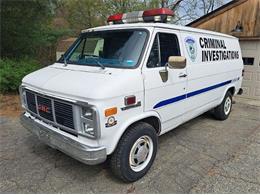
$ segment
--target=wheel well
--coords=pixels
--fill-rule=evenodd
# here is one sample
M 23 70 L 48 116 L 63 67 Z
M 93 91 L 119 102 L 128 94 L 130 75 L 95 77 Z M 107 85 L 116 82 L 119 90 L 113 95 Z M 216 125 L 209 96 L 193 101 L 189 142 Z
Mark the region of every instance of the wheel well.
M 154 127 L 154 130 L 155 128 L 157 134 L 159 135 L 161 131 L 161 126 L 160 119 L 154 116 L 150 116 L 152 117 L 148 117 L 135 122 L 134 123 L 129 126 L 131 126 L 139 122 L 144 122 L 149 124 Z
M 232 87 L 227 90 L 230 92 L 231 92 L 232 96 L 235 94 L 235 87 Z

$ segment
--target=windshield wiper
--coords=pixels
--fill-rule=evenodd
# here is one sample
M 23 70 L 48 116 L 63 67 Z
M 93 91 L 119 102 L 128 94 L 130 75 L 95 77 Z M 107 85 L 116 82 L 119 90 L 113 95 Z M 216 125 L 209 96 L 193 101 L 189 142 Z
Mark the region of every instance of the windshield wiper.
M 105 66 L 97 59 L 95 58 L 100 56 L 92 55 L 85 55 L 88 56 L 93 57 L 91 58 L 95 60 L 95 63 L 96 61 L 98 65 L 103 69 L 105 69 Z
M 101 62 L 97 60 L 98 65 L 104 70 L 106 68 Z
M 105 69 L 105 66 L 100 62 L 96 59 L 95 60 L 99 66 L 103 69 Z
M 84 54 L 84 56 L 95 57 L 100 57 L 98 55 L 90 54 Z
M 64 54 L 62 54 L 62 55 L 64 62 L 64 66 L 67 66 L 67 60 Z

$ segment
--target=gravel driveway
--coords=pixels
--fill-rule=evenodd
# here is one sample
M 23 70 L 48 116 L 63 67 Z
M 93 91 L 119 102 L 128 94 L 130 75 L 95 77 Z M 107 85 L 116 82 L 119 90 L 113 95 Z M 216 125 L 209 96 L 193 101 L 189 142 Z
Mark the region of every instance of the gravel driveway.
M 159 138 L 159 147 L 156 159 L 151 169 L 145 177 L 134 183 L 130 184 L 126 184 L 114 178 L 109 169 L 107 163 L 96 166 L 87 166 L 69 157 L 64 154 L 45 145 L 38 140 L 20 125 L 18 117 L 0 117 L 0 144 L 1 148 L 0 159 L 0 192 L 3 193 L 260 193 L 260 107 L 256 107 L 238 103 L 233 106 L 233 110 L 228 120 L 222 122 L 214 120 L 209 113 L 203 115 L 187 123 L 164 135 Z

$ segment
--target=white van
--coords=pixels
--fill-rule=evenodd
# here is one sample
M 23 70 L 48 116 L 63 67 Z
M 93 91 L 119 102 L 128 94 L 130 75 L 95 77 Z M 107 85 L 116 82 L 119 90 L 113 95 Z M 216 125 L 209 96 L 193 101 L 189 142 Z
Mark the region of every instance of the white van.
M 76 41 L 58 62 L 30 74 L 23 79 L 20 91 L 22 103 L 25 110 L 21 117 L 22 124 L 47 144 L 86 164 L 92 165 L 104 162 L 108 157 L 113 173 L 124 181 L 132 182 L 144 176 L 151 166 L 155 158 L 158 144 L 158 136 L 163 134 L 191 119 L 213 108 L 216 119 L 221 120 L 227 119 L 231 111 L 232 105 L 232 97 L 238 93 L 242 93 L 241 88 L 243 65 L 239 43 L 237 38 L 223 34 L 165 23 L 172 18 L 172 11 L 164 8 L 127 14 L 118 14 L 109 17 L 108 21 L 110 25 L 84 30 Z

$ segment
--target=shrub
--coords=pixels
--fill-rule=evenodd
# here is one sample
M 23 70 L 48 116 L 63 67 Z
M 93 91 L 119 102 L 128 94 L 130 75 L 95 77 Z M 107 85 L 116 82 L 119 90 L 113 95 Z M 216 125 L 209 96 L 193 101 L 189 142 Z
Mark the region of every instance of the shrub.
M 19 60 L 4 59 L 0 59 L 0 91 L 1 93 L 12 92 L 18 91 L 22 78 L 29 73 L 30 73 L 40 68 L 41 68 L 40 64 L 36 61 L 32 59 L 26 58 Z

